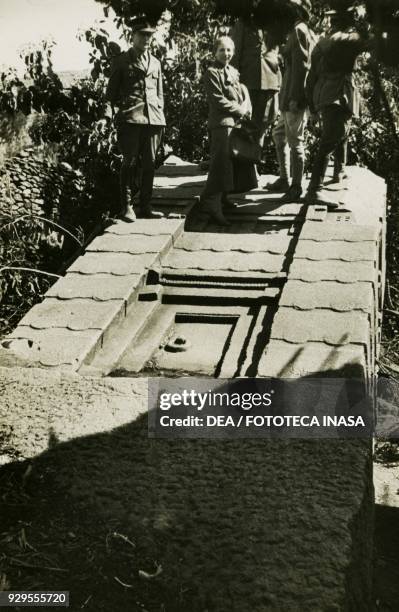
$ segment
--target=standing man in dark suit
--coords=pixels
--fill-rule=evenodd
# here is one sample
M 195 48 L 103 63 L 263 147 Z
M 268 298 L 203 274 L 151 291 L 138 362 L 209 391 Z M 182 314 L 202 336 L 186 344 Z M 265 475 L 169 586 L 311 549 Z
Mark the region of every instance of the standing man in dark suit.
M 323 204 L 331 208 L 336 208 L 340 205 L 323 193 L 323 183 L 331 152 L 335 154 L 334 180 L 340 183 L 344 172 L 347 139 L 350 131 L 351 119 L 359 115 L 360 105 L 360 94 L 354 79 L 357 56 L 367 48 L 367 43 L 355 29 L 355 6 L 345 9 L 328 11 L 331 21 L 331 31 L 317 43 L 312 56 L 311 67 L 307 84 L 307 92 L 311 111 L 320 115 L 322 124 L 322 133 L 314 162 L 306 199 L 309 204 Z
M 281 115 L 273 131 L 273 135 L 279 167 L 279 179 L 265 187 L 271 191 L 284 192 L 281 202 L 294 202 L 299 200 L 302 194 L 302 183 L 305 159 L 304 141 L 305 129 L 307 121 L 307 102 L 305 90 L 306 79 L 310 68 L 311 55 L 316 39 L 308 24 L 311 12 L 311 5 L 310 0 L 290 0 L 292 8 L 296 16 L 296 20 L 281 51 L 284 61 L 284 66 L 282 86 L 280 94 L 280 105 Z M 290 184 L 290 174 L 293 176 Z
M 231 36 L 235 44 L 235 54 L 231 64 L 238 69 L 241 81 L 249 91 L 252 107 L 252 122 L 257 129 L 259 144 L 263 146 L 264 136 L 267 128 L 274 120 L 278 111 L 278 95 L 281 85 L 281 74 L 279 65 L 278 46 L 271 41 L 271 36 L 258 27 L 252 22 L 239 19 L 232 29 Z
M 121 217 L 128 222 L 134 222 L 136 217 L 133 207 L 133 198 L 139 191 L 139 201 L 138 216 L 142 218 L 159 218 L 163 215 L 152 210 L 151 206 L 156 154 L 159 148 L 165 124 L 162 75 L 160 62 L 150 52 L 150 44 L 156 28 L 144 18 L 137 18 L 131 21 L 132 35 L 132 47 L 114 60 L 107 90 L 107 98 L 111 104 L 118 107 L 116 118 L 118 145 L 123 157 L 120 176 Z

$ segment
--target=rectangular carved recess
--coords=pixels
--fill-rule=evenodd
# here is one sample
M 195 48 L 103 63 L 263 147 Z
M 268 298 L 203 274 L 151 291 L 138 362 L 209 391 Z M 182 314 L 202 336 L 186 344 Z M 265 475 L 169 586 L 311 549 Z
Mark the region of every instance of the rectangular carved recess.
M 118 371 L 143 376 L 171 376 L 194 375 L 229 378 L 240 375 L 244 363 L 252 363 L 254 356 L 247 354 L 249 346 L 252 352 L 255 345 L 253 334 L 258 338 L 264 327 L 268 311 L 274 311 L 281 288 L 281 279 L 272 280 L 264 275 L 257 275 L 253 278 L 234 276 L 214 276 L 209 274 L 199 278 L 175 275 L 160 275 L 153 295 L 159 303 L 114 368 Z

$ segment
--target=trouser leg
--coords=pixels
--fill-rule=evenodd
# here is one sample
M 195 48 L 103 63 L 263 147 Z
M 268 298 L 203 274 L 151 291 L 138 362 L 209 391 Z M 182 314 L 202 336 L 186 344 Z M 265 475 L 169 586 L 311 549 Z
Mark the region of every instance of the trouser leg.
M 282 113 L 279 118 L 277 123 L 273 130 L 272 135 L 276 150 L 276 154 L 279 167 L 279 175 L 281 179 L 288 182 L 290 174 L 290 154 L 287 139 L 285 125 L 284 114 Z
M 334 155 L 334 178 L 337 179 L 344 174 L 347 163 L 347 152 L 348 140 L 346 137 L 345 140 L 340 143 L 335 150 Z
M 152 197 L 156 157 L 162 138 L 163 128 L 159 126 L 142 126 L 142 136 L 140 144 L 140 192 L 139 201 L 141 209 L 149 209 Z
M 249 90 L 252 107 L 252 121 L 256 128 L 257 132 L 257 139 L 260 146 L 263 147 L 266 130 L 273 122 L 277 113 L 276 94 L 274 90 L 253 90 Z
M 120 170 L 120 201 L 122 212 L 128 208 L 131 204 L 134 193 L 134 186 L 136 179 L 136 175 L 138 163 L 139 143 L 140 139 L 139 126 L 127 124 L 118 127 L 117 138 L 118 146 L 123 158 Z
M 314 162 L 312 172 L 311 180 L 309 186 L 309 191 L 314 192 L 322 189 L 324 178 L 328 164 L 330 154 L 336 150 L 338 146 L 342 144 L 348 136 L 350 123 L 349 121 L 350 117 L 345 109 L 333 105 L 324 108 L 321 113 L 322 117 L 322 133 L 321 138 Z
M 307 120 L 306 112 L 304 109 L 296 112 L 292 112 L 288 111 L 283 113 L 284 117 L 286 135 L 291 154 L 292 166 L 292 186 L 301 189 L 304 170 L 305 153 L 304 146 L 304 133 Z

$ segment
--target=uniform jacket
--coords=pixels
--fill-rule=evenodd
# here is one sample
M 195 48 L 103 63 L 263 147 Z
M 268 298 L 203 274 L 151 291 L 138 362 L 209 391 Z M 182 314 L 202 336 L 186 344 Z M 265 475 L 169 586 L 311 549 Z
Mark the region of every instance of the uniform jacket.
M 284 59 L 284 68 L 282 86 L 280 94 L 280 107 L 282 111 L 288 111 L 290 101 L 296 101 L 299 108 L 306 109 L 307 103 L 305 89 L 305 85 L 311 62 L 311 56 L 316 40 L 315 34 L 310 29 L 304 22 L 298 22 L 288 37 L 287 42 L 281 52 Z
M 278 56 L 278 46 L 269 41 L 267 35 L 260 29 L 253 27 L 238 19 L 230 34 L 235 44 L 235 53 L 232 64 L 240 71 L 242 83 L 244 83 L 248 89 L 255 89 L 279 91 L 281 84 L 281 74 Z
M 117 123 L 121 124 L 126 123 L 144 125 L 165 126 L 162 73 L 160 62 L 149 53 L 139 58 L 133 48 L 116 57 L 111 67 L 111 73 L 107 90 L 107 99 L 113 104 L 119 107 L 117 118 Z
M 316 46 L 312 55 L 311 68 L 307 84 L 307 95 L 311 109 L 317 111 L 329 105 L 338 105 L 344 108 L 354 116 L 358 116 L 360 108 L 360 94 L 354 79 L 354 72 L 358 55 L 366 49 L 366 43 L 356 31 L 338 31 L 321 39 Z
M 247 88 L 240 81 L 240 76 L 237 70 L 233 67 L 229 65 L 224 67 L 216 62 L 213 66 L 209 67 L 204 77 L 204 83 L 209 105 L 208 127 L 211 129 L 218 127 L 225 126 L 233 127 L 242 116 L 251 111 L 251 104 Z

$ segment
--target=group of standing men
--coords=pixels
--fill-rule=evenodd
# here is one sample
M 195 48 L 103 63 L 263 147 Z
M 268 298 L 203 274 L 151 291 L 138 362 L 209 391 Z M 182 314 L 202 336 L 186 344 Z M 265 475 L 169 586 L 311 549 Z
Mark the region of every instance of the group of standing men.
M 352 117 L 359 115 L 359 93 L 353 78 L 357 56 L 365 49 L 365 43 L 355 28 L 355 7 L 326 11 L 330 21 L 329 33 L 318 40 L 309 25 L 311 10 L 311 0 L 291 0 L 297 18 L 288 35 L 285 45 L 279 48 L 267 33 L 248 22 L 239 21 L 231 32 L 236 46 L 236 53 L 233 62 L 240 72 L 242 81 L 248 88 L 253 108 L 252 120 L 257 125 L 260 144 L 268 127 L 275 122 L 277 103 L 279 110 L 278 118 L 272 132 L 279 169 L 279 179 L 265 187 L 269 190 L 283 193 L 282 202 L 294 202 L 301 199 L 305 157 L 304 137 L 306 124 L 310 115 L 318 114 L 321 120 L 322 132 L 305 200 L 308 204 L 324 204 L 331 208 L 340 206 L 322 188 L 331 153 L 334 157 L 334 170 L 332 182 L 338 190 L 346 176 L 345 171 L 347 144 Z
M 339 185 L 345 175 L 346 148 L 351 118 L 359 112 L 358 94 L 353 76 L 357 56 L 364 50 L 364 43 L 355 29 L 355 14 L 353 8 L 328 12 L 330 19 L 330 32 L 318 41 L 309 24 L 311 9 L 310 0 L 290 0 L 297 17 L 283 47 L 277 47 L 271 35 L 250 22 L 239 19 L 231 32 L 235 45 L 234 64 L 239 71 L 242 83 L 248 88 L 252 106 L 252 121 L 261 145 L 268 127 L 277 120 L 273 133 L 279 169 L 279 179 L 265 188 L 282 194 L 281 202 L 294 202 L 301 199 L 305 157 L 304 141 L 305 129 L 309 113 L 318 113 L 322 122 L 322 132 L 305 201 L 311 204 L 325 204 L 332 208 L 338 206 L 322 189 L 330 154 L 334 155 L 334 181 Z M 151 208 L 151 199 L 155 168 L 155 157 L 160 144 L 165 124 L 161 67 L 159 61 L 150 54 L 150 45 L 155 29 L 144 17 L 132 21 L 132 47 L 117 57 L 112 66 L 107 93 L 108 100 L 119 109 L 116 116 L 119 149 L 123 155 L 120 177 L 121 217 L 131 223 L 136 217 L 132 199 L 138 196 L 138 217 L 152 218 L 163 216 Z

